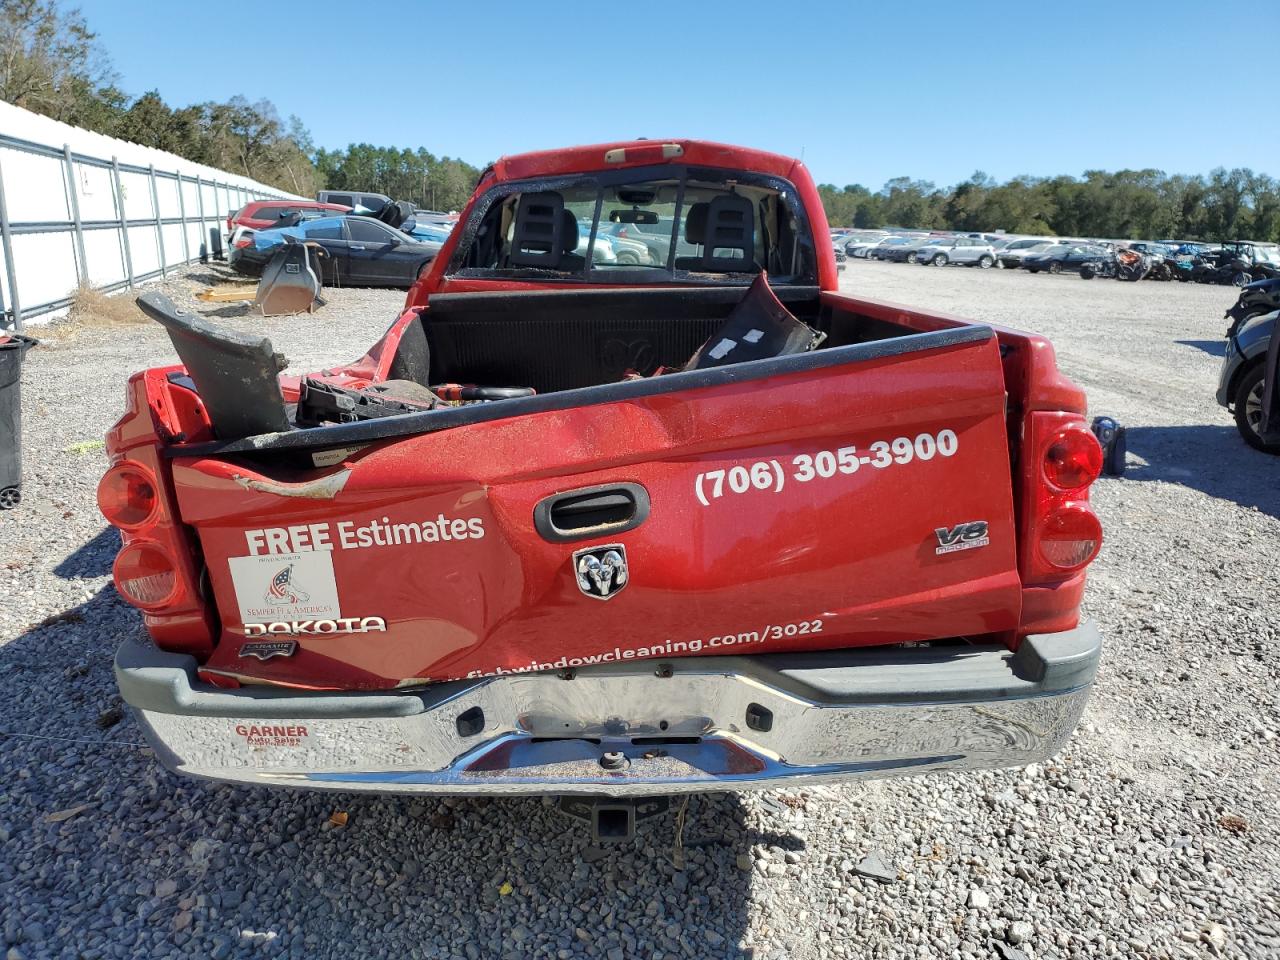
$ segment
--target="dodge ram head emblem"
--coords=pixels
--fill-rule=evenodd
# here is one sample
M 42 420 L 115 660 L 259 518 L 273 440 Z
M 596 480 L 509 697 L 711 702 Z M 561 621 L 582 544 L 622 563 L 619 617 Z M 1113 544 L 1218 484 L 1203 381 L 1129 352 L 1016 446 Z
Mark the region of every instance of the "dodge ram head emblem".
M 572 557 L 573 570 L 579 589 L 586 595 L 595 599 L 608 600 L 622 590 L 628 582 L 628 570 L 624 546 L 618 544 L 577 550 Z

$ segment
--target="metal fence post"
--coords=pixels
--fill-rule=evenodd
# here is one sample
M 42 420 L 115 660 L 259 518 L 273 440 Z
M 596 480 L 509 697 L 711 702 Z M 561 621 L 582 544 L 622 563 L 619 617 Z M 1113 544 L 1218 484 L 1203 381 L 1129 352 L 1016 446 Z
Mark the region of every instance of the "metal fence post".
M 13 319 L 13 329 L 19 333 L 24 329 L 19 295 L 17 287 L 16 272 L 13 256 L 12 241 L 3 181 L 3 170 L 0 166 L 0 238 L 6 263 L 6 268 Z
M 78 257 L 77 268 L 77 276 L 80 283 L 85 284 L 89 283 L 87 258 L 85 250 L 83 230 L 78 198 L 78 192 L 75 175 L 74 165 L 69 145 L 64 143 L 63 154 L 67 179 L 71 210 L 74 226 L 74 240 Z
M 122 248 L 125 262 L 126 282 L 129 289 L 134 287 L 134 278 L 130 244 L 128 234 L 128 225 L 118 157 L 113 156 L 111 162 L 113 172 L 117 206 L 121 228 Z
M 176 173 L 176 177 L 182 233 L 182 243 L 185 264 L 191 262 L 189 239 L 188 234 L 189 230 L 185 211 L 184 180 L 179 169 Z
M 161 273 L 162 277 L 167 277 L 167 262 L 163 234 L 163 225 L 159 207 L 154 164 L 150 164 L 149 169 L 151 198 L 153 203 L 153 211 L 157 234 L 157 241 Z
M 205 185 L 200 178 L 200 174 L 196 173 L 196 205 L 200 211 L 200 263 L 209 260 L 209 234 L 205 225 Z

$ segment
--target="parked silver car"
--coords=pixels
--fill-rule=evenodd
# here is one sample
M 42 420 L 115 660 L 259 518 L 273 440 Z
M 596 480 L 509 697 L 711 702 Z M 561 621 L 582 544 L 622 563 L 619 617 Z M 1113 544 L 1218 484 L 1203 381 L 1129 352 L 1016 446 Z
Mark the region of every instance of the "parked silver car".
M 917 256 L 917 262 L 940 266 L 951 264 L 974 266 L 984 269 L 992 267 L 996 262 L 996 254 L 991 244 L 984 240 L 961 237 L 956 238 L 932 239 L 927 246 L 920 249 Z
M 1059 240 L 1049 240 L 1038 238 L 1020 238 L 1009 242 L 1001 249 L 997 251 L 997 259 L 1002 267 L 1010 269 L 1017 269 L 1021 266 L 1022 258 L 1027 255 L 1044 252 L 1059 244 Z
M 876 236 L 854 236 L 847 239 L 844 247 L 846 256 L 866 259 L 871 257 L 871 251 L 890 238 L 886 234 Z

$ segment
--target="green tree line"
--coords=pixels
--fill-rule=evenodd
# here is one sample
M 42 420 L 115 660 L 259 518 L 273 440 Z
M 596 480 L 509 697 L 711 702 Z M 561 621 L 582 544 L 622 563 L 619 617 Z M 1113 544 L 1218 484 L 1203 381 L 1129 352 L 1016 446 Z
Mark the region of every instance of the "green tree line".
M 132 99 L 120 89 L 109 59 L 78 9 L 61 9 L 56 0 L 0 0 L 0 100 L 89 130 L 170 152 L 192 161 L 242 175 L 297 195 L 312 196 L 320 189 L 357 189 L 379 192 L 436 209 L 458 209 L 467 201 L 480 170 L 460 160 L 435 156 L 427 151 L 354 144 L 343 150 L 317 150 L 304 124 L 298 117 L 281 118 L 271 101 L 234 97 L 225 102 L 205 102 L 177 108 L 166 103 L 156 90 Z
M 1084 176 L 1016 177 L 1001 184 L 980 171 L 954 187 L 940 190 L 931 182 L 901 177 L 889 181 L 875 193 L 858 183 L 840 188 L 828 183 L 818 187 L 831 226 L 872 228 L 884 226 L 1101 238 L 1280 241 L 1280 181 L 1251 170 L 1217 168 L 1208 175 L 1170 175 L 1158 170 L 1085 171 Z

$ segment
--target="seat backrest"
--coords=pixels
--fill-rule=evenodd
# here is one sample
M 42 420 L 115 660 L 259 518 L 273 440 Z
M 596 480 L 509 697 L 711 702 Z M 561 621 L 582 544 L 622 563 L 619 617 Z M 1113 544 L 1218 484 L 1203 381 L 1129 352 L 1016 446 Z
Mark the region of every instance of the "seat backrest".
M 735 194 L 725 194 L 712 199 L 707 213 L 706 234 L 703 256 L 704 269 L 709 271 L 750 272 L 755 268 L 754 247 L 754 206 L 748 198 Z
M 690 206 L 685 223 L 685 241 L 704 247 L 699 257 L 678 257 L 675 263 L 676 269 L 710 272 L 752 272 L 757 269 L 755 258 L 754 204 L 747 198 L 737 194 L 725 194 Z
M 514 233 L 508 261 L 511 266 L 528 266 L 555 269 L 559 267 L 562 255 L 574 251 L 578 242 L 577 222 L 571 211 L 565 210 L 562 195 L 552 191 L 523 194 L 519 200 L 514 226 Z

